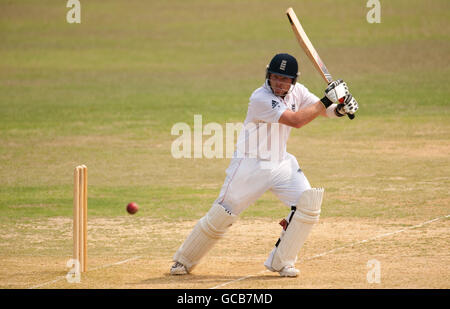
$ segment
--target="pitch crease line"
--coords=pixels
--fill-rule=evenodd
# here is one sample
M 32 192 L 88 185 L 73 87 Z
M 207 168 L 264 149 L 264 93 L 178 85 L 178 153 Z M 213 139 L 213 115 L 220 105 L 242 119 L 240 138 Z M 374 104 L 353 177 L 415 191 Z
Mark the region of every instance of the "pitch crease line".
M 142 258 L 142 256 L 137 256 L 117 262 L 103 265 L 92 269 L 88 269 L 87 273 L 88 272 L 91 272 L 110 267 L 127 263 L 128 262 Z M 57 278 L 51 281 L 46 282 L 38 285 L 33 286 L 27 289 L 35 289 L 52 284 L 62 280 L 66 278 L 66 275 L 58 277 Z

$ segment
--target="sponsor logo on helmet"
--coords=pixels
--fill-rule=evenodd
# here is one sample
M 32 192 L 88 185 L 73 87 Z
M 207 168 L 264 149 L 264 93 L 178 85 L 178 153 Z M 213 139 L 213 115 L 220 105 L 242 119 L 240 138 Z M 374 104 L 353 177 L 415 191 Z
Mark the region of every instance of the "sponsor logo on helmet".
M 287 60 L 282 60 L 280 67 L 280 70 L 285 71 L 286 69 Z

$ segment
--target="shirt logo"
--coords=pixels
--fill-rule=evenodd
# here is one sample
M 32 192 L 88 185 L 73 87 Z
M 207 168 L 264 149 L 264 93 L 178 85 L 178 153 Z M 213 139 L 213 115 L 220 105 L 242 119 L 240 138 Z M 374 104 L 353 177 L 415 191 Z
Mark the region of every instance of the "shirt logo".
M 282 60 L 280 67 L 280 70 L 285 71 L 287 62 L 287 60 Z
M 296 108 L 294 103 L 292 103 L 291 106 L 292 111 L 296 112 L 295 111 L 295 107 Z
M 272 100 L 272 109 L 276 108 L 274 107 L 279 107 L 279 102 L 278 102 L 274 100 Z

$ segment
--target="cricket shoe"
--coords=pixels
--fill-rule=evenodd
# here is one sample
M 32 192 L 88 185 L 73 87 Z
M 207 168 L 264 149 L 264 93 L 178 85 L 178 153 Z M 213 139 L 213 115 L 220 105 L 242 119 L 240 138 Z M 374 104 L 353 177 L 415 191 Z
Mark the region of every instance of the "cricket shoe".
M 186 268 L 182 263 L 176 262 L 172 265 L 172 266 L 170 270 L 170 274 L 173 275 L 183 275 L 188 274 L 188 272 Z
M 294 267 L 290 266 L 286 266 L 280 271 L 279 272 L 280 276 L 285 277 L 296 277 L 299 273 L 300 271 Z
M 280 271 L 279 272 L 280 276 L 285 277 L 296 277 L 299 273 L 300 271 L 294 267 L 292 266 L 286 266 Z M 273 272 L 276 272 L 276 270 L 274 269 L 266 262 L 264 265 L 267 269 Z

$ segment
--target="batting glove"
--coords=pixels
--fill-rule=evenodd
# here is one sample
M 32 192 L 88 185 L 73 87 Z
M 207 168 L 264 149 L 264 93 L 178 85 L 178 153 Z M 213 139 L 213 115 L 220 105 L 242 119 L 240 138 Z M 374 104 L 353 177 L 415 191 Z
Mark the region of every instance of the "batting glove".
M 344 99 L 344 102 L 339 104 L 336 108 L 336 114 L 339 116 L 343 116 L 346 114 L 353 114 L 357 111 L 359 107 L 357 102 L 353 96 L 349 93 Z
M 346 83 L 341 79 L 331 82 L 325 90 L 325 95 L 321 100 L 321 101 L 324 105 L 326 109 L 327 108 L 332 104 L 336 102 L 340 99 L 348 95 L 349 91 Z

